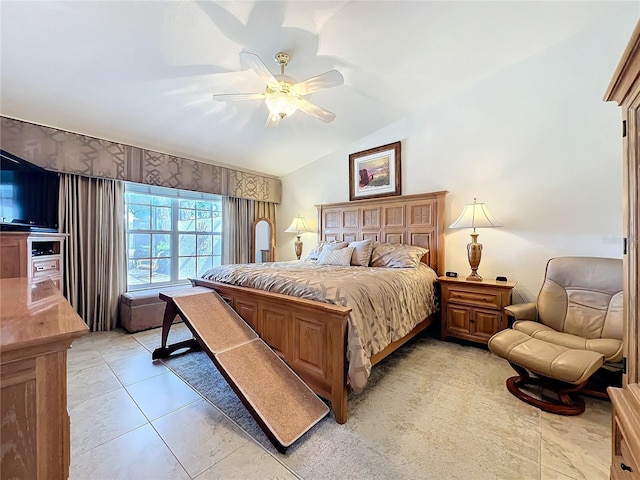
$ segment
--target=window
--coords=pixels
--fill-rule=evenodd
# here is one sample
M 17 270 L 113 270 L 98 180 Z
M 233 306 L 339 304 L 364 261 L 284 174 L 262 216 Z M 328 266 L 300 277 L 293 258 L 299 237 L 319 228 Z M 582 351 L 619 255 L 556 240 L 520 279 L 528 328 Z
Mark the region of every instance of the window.
M 186 283 L 187 279 L 198 277 L 211 268 L 221 264 L 221 234 L 222 230 L 221 197 L 216 195 L 129 183 L 125 186 L 125 197 L 127 216 L 127 239 L 128 289 L 132 290 L 178 283 Z

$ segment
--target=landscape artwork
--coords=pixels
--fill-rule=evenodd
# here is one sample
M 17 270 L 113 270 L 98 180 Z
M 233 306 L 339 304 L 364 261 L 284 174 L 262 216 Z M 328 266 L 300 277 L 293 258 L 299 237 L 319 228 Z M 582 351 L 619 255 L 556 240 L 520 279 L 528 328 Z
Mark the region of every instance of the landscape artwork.
M 399 195 L 401 194 L 400 183 L 400 141 L 390 144 L 356 153 L 350 155 L 350 200 Z

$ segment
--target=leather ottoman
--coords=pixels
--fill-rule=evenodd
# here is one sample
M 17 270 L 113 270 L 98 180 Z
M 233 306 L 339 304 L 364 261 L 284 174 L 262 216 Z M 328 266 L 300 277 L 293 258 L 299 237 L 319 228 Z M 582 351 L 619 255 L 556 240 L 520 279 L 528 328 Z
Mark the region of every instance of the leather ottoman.
M 534 338 L 521 331 L 507 329 L 499 332 L 489 339 L 488 346 L 493 353 L 507 360 L 520 375 L 507 379 L 507 387 L 511 393 L 522 400 L 548 412 L 569 415 L 576 415 L 584 412 L 584 401 L 569 394 L 585 386 L 590 376 L 604 364 L 604 356 L 597 352 L 573 349 Z M 544 384 L 557 393 L 560 404 L 533 397 L 519 388 L 531 384 Z M 528 372 L 533 372 L 538 378 L 531 378 Z

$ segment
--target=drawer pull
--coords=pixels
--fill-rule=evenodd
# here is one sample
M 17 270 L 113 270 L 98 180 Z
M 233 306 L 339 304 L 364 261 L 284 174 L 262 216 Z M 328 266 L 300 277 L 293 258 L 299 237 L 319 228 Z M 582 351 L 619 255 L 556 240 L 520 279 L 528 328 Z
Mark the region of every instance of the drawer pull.
M 44 266 L 37 266 L 36 269 L 36 271 L 43 271 L 47 268 Z
M 625 463 L 621 463 L 620 468 L 624 471 L 632 472 L 633 471 L 631 466 L 626 465 Z

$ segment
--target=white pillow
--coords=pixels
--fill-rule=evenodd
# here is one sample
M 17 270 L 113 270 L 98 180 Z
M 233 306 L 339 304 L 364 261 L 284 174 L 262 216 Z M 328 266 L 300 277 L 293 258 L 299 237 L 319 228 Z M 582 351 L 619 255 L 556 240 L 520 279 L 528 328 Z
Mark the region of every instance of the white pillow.
M 373 242 L 370 238 L 366 240 L 350 242 L 348 246 L 350 247 L 354 247 L 354 250 L 351 261 L 351 265 L 358 266 L 364 266 L 368 268 L 371 257 L 373 249 Z
M 352 255 L 354 251 L 354 247 L 346 247 L 346 248 L 330 250 L 323 249 L 320 253 L 317 263 L 321 265 L 326 265 L 349 266 L 351 262 Z

